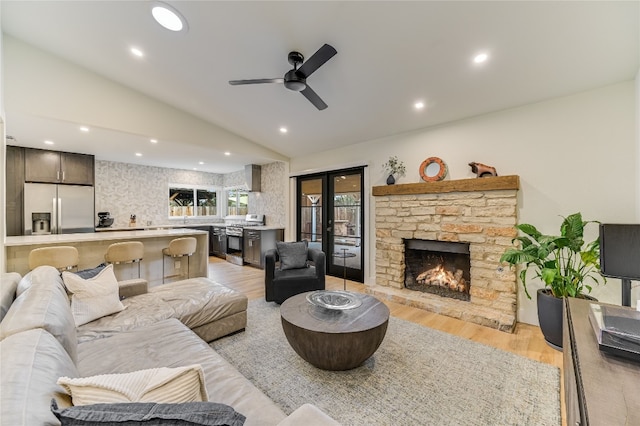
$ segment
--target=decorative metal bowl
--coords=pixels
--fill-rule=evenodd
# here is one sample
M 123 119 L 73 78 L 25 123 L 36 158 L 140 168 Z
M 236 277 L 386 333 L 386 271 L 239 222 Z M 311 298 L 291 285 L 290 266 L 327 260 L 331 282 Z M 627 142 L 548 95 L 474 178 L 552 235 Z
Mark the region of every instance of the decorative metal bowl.
M 306 299 L 313 305 L 327 309 L 334 310 L 346 310 L 355 308 L 361 306 L 362 302 L 360 298 L 356 294 L 345 291 L 340 291 L 322 290 L 320 291 L 316 291 L 307 295 Z

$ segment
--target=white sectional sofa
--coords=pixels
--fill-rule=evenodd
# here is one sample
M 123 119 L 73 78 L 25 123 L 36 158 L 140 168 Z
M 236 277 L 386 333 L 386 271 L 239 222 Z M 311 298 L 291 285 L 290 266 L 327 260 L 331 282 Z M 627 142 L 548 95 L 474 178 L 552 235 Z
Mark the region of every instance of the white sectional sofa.
M 3 318 L 0 327 L 1 378 L 0 415 L 3 425 L 60 425 L 50 408 L 53 397 L 61 408 L 71 406 L 71 399 L 56 382 L 59 377 L 84 377 L 113 373 L 124 373 L 158 367 L 177 367 L 198 364 L 202 366 L 209 400 L 228 405 L 246 417 L 245 425 L 334 425 L 339 424 L 311 404 L 306 404 L 287 416 L 282 410 L 209 346 L 207 342 L 246 328 L 246 296 L 205 278 L 190 279 L 152 288 L 149 292 L 123 299 L 124 310 L 76 328 L 67 292 L 60 274 L 54 268 L 44 266 L 36 269 L 21 279 L 18 274 L 3 274 L 1 286 Z

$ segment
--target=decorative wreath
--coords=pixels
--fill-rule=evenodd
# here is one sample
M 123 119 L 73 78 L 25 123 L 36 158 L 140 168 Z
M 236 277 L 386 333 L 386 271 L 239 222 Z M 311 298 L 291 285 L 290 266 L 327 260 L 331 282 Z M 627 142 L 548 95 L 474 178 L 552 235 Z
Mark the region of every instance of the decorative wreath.
M 421 177 L 425 182 L 439 181 L 444 179 L 447 173 L 447 167 L 443 160 L 438 157 L 429 157 L 421 163 L 419 171 Z M 433 163 L 438 164 L 439 168 L 439 172 L 434 176 L 427 176 L 426 171 L 427 167 Z

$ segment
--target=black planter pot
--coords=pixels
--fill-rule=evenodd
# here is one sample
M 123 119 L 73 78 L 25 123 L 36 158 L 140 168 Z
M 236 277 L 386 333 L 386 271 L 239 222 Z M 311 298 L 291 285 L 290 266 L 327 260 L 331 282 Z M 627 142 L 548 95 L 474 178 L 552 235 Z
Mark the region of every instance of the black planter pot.
M 393 175 L 391 173 L 386 180 L 387 185 L 391 185 L 395 184 L 395 179 Z
M 561 351 L 563 343 L 563 309 L 564 299 L 553 296 L 549 289 L 541 289 L 537 291 L 537 303 L 538 317 L 541 330 L 547 343 L 556 349 Z M 582 295 L 581 297 L 591 300 L 598 300 L 590 296 Z
M 563 303 L 563 299 L 554 297 L 548 289 L 541 289 L 537 291 L 537 308 L 540 327 L 546 341 L 553 347 L 562 351 L 562 342 L 563 338 L 562 325 Z

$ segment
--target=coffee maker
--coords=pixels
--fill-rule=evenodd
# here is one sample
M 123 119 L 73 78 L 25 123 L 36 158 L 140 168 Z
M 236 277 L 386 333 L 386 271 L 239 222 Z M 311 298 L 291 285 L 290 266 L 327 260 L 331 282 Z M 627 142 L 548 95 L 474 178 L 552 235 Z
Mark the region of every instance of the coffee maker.
M 98 212 L 98 216 L 99 220 L 97 226 L 99 228 L 104 228 L 109 227 L 113 224 L 114 220 L 115 219 L 110 217 L 110 212 Z

